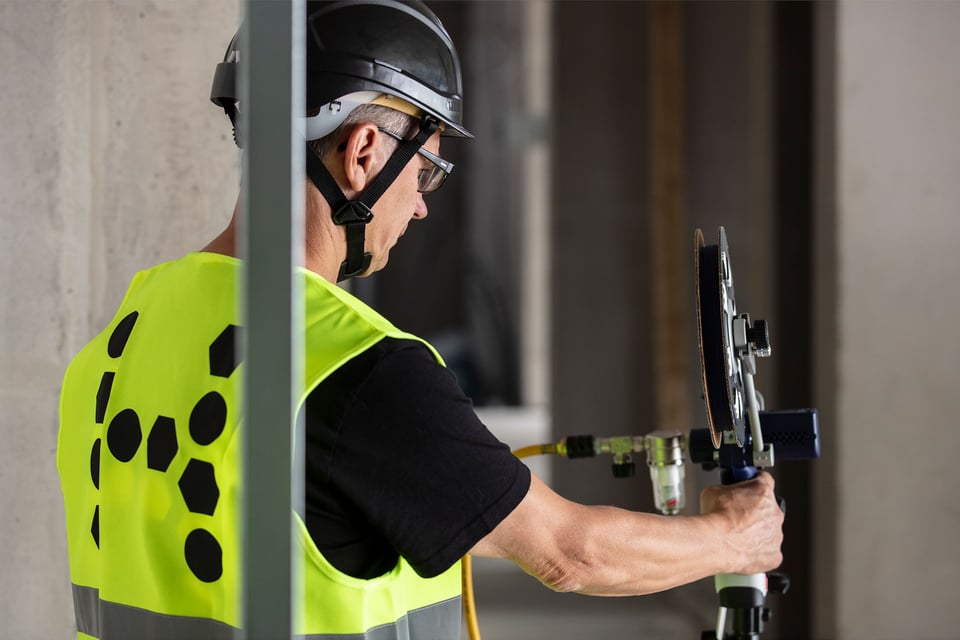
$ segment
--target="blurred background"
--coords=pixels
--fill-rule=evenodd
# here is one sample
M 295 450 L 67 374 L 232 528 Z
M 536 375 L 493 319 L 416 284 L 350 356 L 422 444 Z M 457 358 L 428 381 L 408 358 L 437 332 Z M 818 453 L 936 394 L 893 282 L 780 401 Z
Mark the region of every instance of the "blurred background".
M 960 39 L 960 2 L 530 2 L 430 2 L 457 43 L 465 73 L 465 122 L 477 140 L 444 142 L 442 153 L 458 164 L 446 187 L 429 199 L 430 217 L 405 236 L 386 271 L 353 284 L 353 290 L 401 327 L 430 339 L 445 356 L 490 428 L 514 447 L 575 434 L 630 435 L 705 427 L 696 345 L 693 240 L 696 227 L 714 244 L 721 224 L 729 236 L 739 309 L 770 323 L 774 357 L 761 361 L 757 381 L 769 408 L 819 408 L 823 458 L 777 466 L 778 490 L 788 502 L 784 569 L 793 580 L 789 594 L 767 599 L 775 614 L 766 638 L 959 638 L 960 502 L 954 489 L 960 386 L 960 254 L 952 247 L 960 229 Z M 238 24 L 237 0 L 0 0 L 0 288 L 0 636 L 33 639 L 68 639 L 74 632 L 60 492 L 54 463 L 59 386 L 65 366 L 82 345 L 107 324 L 134 272 L 201 247 L 229 220 L 239 186 L 239 159 L 225 115 L 207 100 L 213 72 Z M 691 638 L 712 625 L 716 601 L 710 580 L 655 596 L 613 600 L 554 594 L 506 563 L 482 562 L 476 568 L 481 631 L 488 638 Z M 649 478 L 613 479 L 607 460 L 531 462 L 560 493 L 578 501 L 652 510 Z M 717 477 L 688 467 L 688 513 L 696 512 L 698 489 Z

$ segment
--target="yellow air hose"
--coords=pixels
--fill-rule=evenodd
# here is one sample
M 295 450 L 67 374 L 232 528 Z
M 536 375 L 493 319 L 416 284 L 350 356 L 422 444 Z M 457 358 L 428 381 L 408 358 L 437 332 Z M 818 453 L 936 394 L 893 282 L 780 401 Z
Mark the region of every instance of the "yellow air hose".
M 472 559 L 468 553 L 462 559 L 462 595 L 464 616 L 470 640 L 481 640 L 475 602 L 472 573 Z M 536 455 L 553 454 L 558 452 L 558 444 L 542 444 L 526 446 L 512 452 L 519 459 Z

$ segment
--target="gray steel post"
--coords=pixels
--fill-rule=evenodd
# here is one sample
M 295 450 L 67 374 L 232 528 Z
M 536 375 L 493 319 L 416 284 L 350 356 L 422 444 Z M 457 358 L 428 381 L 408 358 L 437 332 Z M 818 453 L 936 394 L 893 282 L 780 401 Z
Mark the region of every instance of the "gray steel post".
M 297 265 L 303 264 L 304 143 L 294 127 L 304 108 L 303 64 L 304 0 L 245 0 L 242 45 L 240 52 L 241 133 L 244 144 L 241 239 L 244 264 L 242 291 L 245 344 L 242 513 L 243 539 L 241 590 L 242 622 L 246 639 L 291 638 L 295 570 L 300 561 L 292 562 L 291 503 L 302 490 L 302 478 L 292 478 L 292 455 L 297 399 L 302 389 L 302 290 L 294 285 Z

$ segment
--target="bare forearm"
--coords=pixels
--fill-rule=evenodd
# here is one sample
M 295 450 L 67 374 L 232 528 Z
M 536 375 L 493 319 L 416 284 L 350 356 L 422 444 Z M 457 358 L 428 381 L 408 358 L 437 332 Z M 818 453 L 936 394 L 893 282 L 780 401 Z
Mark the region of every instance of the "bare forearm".
M 773 494 L 773 480 L 766 475 L 756 481 L 741 484 L 738 489 L 711 488 L 701 496 L 701 510 L 705 516 L 663 516 L 629 511 L 612 507 L 582 505 L 563 499 L 534 476 L 528 494 L 514 512 L 471 550 L 474 555 L 508 558 L 555 590 L 598 595 L 637 595 L 661 591 L 719 573 L 758 573 L 779 565 L 782 516 Z
M 610 507 L 590 507 L 578 505 L 577 524 L 557 538 L 558 547 L 549 560 L 544 555 L 541 560 L 548 566 L 523 567 L 553 589 L 605 596 L 639 595 L 665 590 L 730 570 L 734 563 L 722 555 L 721 524 L 710 516 L 685 516 L 671 517 L 632 512 Z

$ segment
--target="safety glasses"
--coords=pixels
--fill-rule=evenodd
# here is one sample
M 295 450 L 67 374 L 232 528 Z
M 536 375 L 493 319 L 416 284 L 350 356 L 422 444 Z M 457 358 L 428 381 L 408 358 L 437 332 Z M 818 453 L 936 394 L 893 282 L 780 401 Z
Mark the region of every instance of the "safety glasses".
M 450 173 L 454 168 L 454 163 L 448 161 L 430 152 L 421 146 L 417 151 L 417 153 L 432 163 L 432 167 L 420 169 L 418 175 L 418 191 L 421 193 L 429 193 L 435 191 L 440 188 Z M 378 127 L 379 131 L 398 141 L 406 141 L 402 136 L 388 129 L 382 127 Z

